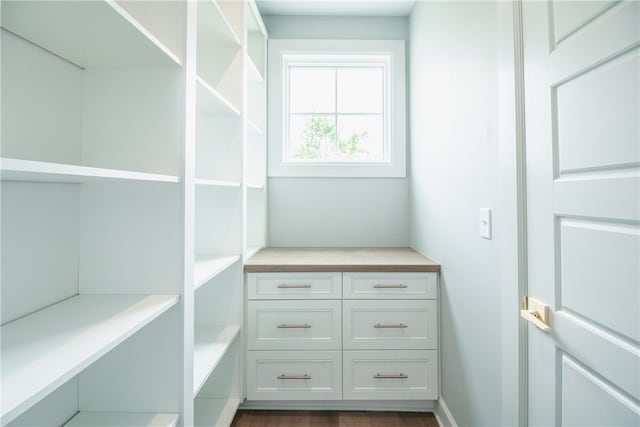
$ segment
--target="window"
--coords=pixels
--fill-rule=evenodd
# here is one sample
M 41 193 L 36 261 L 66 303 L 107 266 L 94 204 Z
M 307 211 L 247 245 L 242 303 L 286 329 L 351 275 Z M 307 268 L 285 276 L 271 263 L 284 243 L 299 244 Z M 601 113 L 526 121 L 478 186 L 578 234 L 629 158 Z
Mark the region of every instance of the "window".
M 392 176 L 405 176 L 405 140 L 404 41 L 310 40 L 269 40 L 269 176 L 369 176 L 373 177 Z
M 284 141 L 284 161 L 292 162 L 388 162 L 390 151 L 388 147 L 390 139 L 387 133 L 389 129 L 388 116 L 388 57 L 382 56 L 377 57 L 360 55 L 329 56 L 325 55 L 284 55 L 286 77 L 285 96 L 286 125 Z

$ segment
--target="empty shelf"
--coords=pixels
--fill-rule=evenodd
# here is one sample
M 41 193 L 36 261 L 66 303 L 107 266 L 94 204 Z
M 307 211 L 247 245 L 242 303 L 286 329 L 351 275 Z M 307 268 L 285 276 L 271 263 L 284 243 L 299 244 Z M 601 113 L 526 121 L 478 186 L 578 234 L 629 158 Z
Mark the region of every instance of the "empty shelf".
M 6 181 L 54 182 L 69 183 L 79 183 L 101 181 L 140 181 L 174 183 L 179 183 L 179 178 L 175 176 L 109 169 L 54 163 L 7 158 L 1 158 L 0 165 L 1 180 Z
M 253 82 L 263 82 L 264 78 L 261 72 L 256 65 L 250 55 L 247 55 L 247 77 L 248 81 Z
M 196 327 L 195 332 L 194 357 L 194 395 L 197 395 L 205 383 L 227 351 L 234 340 L 239 333 L 239 326 L 231 325 L 232 326 L 209 327 Z
M 194 289 L 198 288 L 217 275 L 235 263 L 241 258 L 238 254 L 234 256 L 220 257 L 196 256 L 194 268 Z
M 219 180 L 203 179 L 197 178 L 195 179 L 195 183 L 196 185 L 205 186 L 214 186 L 229 187 L 240 187 L 241 183 L 240 182 L 230 181 Z
M 197 113 L 205 115 L 228 117 L 239 117 L 241 113 L 233 104 L 201 77 L 197 77 Z
M 178 425 L 179 415 L 162 413 L 158 414 L 150 413 L 131 413 L 109 412 L 80 412 L 64 425 L 64 427 L 103 427 L 107 426 L 112 427 L 174 427 Z
M 179 296 L 175 295 L 78 295 L 9 323 L 1 327 L 2 391 L 2 405 L 1 424 L 6 424 L 70 379 L 177 303 Z
M 149 67 L 181 67 L 179 59 L 146 30 L 114 1 L 85 1 L 81 2 L 57 1 L 13 1 L 2 3 L 2 27 L 7 30 L 34 43 L 83 68 Z
M 199 44 L 215 47 L 234 47 L 239 48 L 241 44 L 240 38 L 236 33 L 224 12 L 216 0 L 207 0 L 198 3 L 198 38 Z

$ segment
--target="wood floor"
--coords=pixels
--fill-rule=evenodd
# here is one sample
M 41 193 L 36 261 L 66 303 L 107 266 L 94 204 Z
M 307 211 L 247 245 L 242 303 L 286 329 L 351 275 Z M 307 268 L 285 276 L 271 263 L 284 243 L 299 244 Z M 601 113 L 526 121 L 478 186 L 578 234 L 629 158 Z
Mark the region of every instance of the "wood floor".
M 250 411 L 242 410 L 237 412 L 231 427 L 439 427 L 433 413 L 376 412 L 338 411 Z

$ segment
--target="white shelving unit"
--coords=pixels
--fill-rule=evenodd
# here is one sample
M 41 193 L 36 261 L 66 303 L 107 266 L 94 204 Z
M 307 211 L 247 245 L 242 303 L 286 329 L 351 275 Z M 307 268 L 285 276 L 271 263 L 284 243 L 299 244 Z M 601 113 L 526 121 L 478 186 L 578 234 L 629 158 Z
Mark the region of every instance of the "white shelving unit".
M 228 426 L 243 398 L 241 365 L 243 304 L 243 262 L 246 258 L 249 235 L 245 219 L 249 216 L 255 217 L 255 211 L 265 213 L 266 209 L 253 206 L 247 203 L 248 169 L 264 185 L 266 168 L 255 171 L 249 161 L 258 164 L 248 143 L 249 133 L 261 134 L 264 124 L 250 115 L 251 70 L 255 67 L 249 59 L 250 28 L 262 23 L 253 2 L 201 0 L 190 4 L 191 19 L 197 24 L 191 40 L 193 48 L 187 59 L 188 64 L 195 64 L 187 75 L 195 102 L 186 108 L 192 108 L 195 132 L 186 145 L 192 144 L 194 158 L 187 157 L 187 164 L 192 160 L 195 167 L 192 172 L 192 202 L 193 228 L 187 228 L 185 245 L 193 247 L 193 344 L 193 368 L 192 401 L 185 401 L 185 424 L 201 426 Z M 266 33 L 264 32 L 262 49 L 266 49 Z
M 245 167 L 244 176 L 245 188 L 244 199 L 246 207 L 244 228 L 246 235 L 244 251 L 246 260 L 266 245 L 266 156 L 267 152 L 266 135 L 266 54 L 267 32 L 256 6 L 252 2 L 246 10 L 247 24 L 247 39 L 245 52 L 247 89 L 246 94 L 246 110 Z
M 133 9 L 120 2 L 2 2 L 2 141 L 0 167 L 2 202 L 2 351 L 2 425 L 61 425 L 73 418 L 72 425 L 87 425 L 84 416 L 96 412 L 109 412 L 109 425 L 132 424 L 131 413 L 172 414 L 165 425 L 175 424 L 181 410 L 180 385 L 184 380 L 180 354 L 183 346 L 182 321 L 179 316 L 184 290 L 179 253 L 181 174 L 180 154 L 183 150 L 183 51 L 179 48 L 186 25 L 175 12 L 184 6 L 145 4 Z M 145 26 L 156 14 L 170 13 L 176 18 L 165 23 L 171 31 L 157 33 Z
M 266 213 L 264 81 L 266 34 L 253 0 L 145 2 L 106 0 L 74 2 L 53 0 L 48 2 L 2 1 L 2 144 L 0 155 L 2 308 L 1 312 L 2 426 L 228 426 L 244 396 L 241 385 L 243 264 L 250 246 L 264 246 L 264 217 Z

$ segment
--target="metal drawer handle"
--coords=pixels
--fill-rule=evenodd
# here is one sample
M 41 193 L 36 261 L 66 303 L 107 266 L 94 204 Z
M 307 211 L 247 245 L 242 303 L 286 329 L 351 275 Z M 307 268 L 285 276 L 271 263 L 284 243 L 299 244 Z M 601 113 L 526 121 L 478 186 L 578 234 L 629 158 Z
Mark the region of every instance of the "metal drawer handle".
M 379 323 L 374 325 L 374 328 L 407 328 L 408 326 L 408 325 L 400 323 L 401 324 L 379 324 Z
M 378 284 L 374 285 L 374 288 L 379 289 L 403 289 L 408 287 L 407 285 L 403 284 L 387 285 L 381 284 Z
M 277 376 L 277 379 L 287 380 L 291 379 L 292 380 L 305 379 L 309 379 L 313 378 L 311 376 L 307 374 L 299 375 L 294 375 L 282 374 Z
M 283 323 L 278 325 L 277 328 L 286 328 L 284 329 L 291 328 L 297 328 L 306 329 L 311 328 L 311 325 L 309 324 L 287 324 Z
M 276 287 L 283 289 L 307 289 L 312 287 L 311 284 L 280 284 Z
M 391 375 L 384 375 L 379 373 L 373 376 L 374 379 L 407 379 L 408 377 L 407 375 L 402 373 Z

